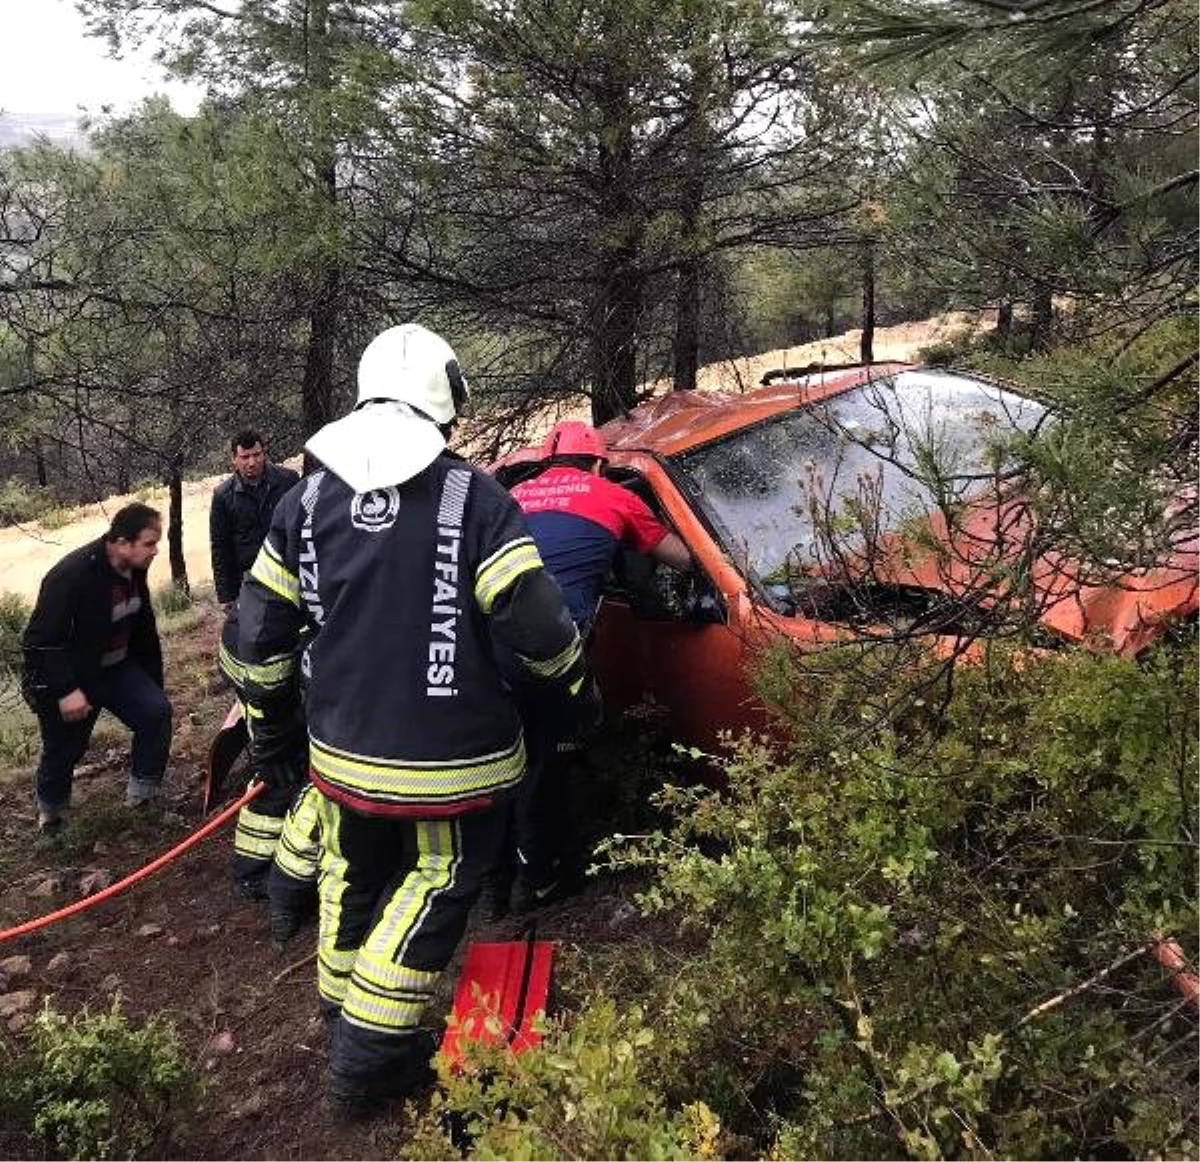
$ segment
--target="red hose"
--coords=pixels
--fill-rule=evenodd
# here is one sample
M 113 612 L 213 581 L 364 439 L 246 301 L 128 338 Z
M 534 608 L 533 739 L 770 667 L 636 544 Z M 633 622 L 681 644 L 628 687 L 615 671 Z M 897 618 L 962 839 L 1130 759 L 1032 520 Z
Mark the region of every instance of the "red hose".
M 1161 934 L 1155 934 L 1155 941 L 1152 947 L 1152 953 L 1161 966 L 1166 970 L 1178 992 L 1189 1001 L 1193 1008 L 1200 1008 L 1200 979 L 1192 972 L 1181 947 L 1178 942 Z
M 191 849 L 221 827 L 245 805 L 253 800 L 265 790 L 265 784 L 255 782 L 250 786 L 244 795 L 176 846 L 132 874 L 93 895 L 46 915 L 0 932 L 0 943 L 33 932 L 106 901 L 125 891 Z

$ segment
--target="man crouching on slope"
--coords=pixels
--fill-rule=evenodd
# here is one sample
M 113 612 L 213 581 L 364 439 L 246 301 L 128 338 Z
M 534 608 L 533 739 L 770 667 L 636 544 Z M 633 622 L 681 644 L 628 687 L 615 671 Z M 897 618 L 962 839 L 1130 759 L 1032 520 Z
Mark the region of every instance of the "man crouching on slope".
M 408 324 L 386 330 L 369 344 L 360 361 L 356 410 L 315 434 L 307 447 L 325 465 L 279 503 L 267 539 L 242 589 L 240 654 L 245 664 L 256 762 L 268 762 L 291 746 L 299 637 L 306 624 L 314 633 L 304 652 L 311 770 L 322 842 L 318 988 L 330 1029 L 329 1094 L 336 1113 L 369 1112 L 426 1084 L 435 1040 L 418 1026 L 438 977 L 452 957 L 502 837 L 504 805 L 525 774 L 525 750 L 519 717 L 492 658 L 498 652 L 515 654 L 552 697 L 563 694 L 581 719 L 596 715 L 598 699 L 561 593 L 544 569 L 516 502 L 489 476 L 445 450 L 446 434 L 470 396 L 451 346 L 425 327 Z

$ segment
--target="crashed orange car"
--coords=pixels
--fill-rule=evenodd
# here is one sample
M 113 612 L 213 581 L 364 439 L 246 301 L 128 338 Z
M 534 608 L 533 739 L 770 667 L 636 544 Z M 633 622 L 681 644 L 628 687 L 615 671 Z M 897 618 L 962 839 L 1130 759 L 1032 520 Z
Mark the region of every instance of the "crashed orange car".
M 780 374 L 750 393 L 675 392 L 647 404 L 602 428 L 610 446 L 606 475 L 637 493 L 688 544 L 697 568 L 684 577 L 638 554 L 624 553 L 610 578 L 597 617 L 590 657 L 610 708 L 621 709 L 649 699 L 665 709 L 669 728 L 680 740 L 710 747 L 722 729 L 766 726 L 767 712 L 751 690 L 752 661 L 774 640 L 788 639 L 804 647 L 855 639 L 925 634 L 947 651 L 1001 630 L 1016 605 L 1037 628 L 1039 646 L 1081 642 L 1133 656 L 1197 609 L 1197 541 L 1185 528 L 1151 567 L 1086 568 L 1044 546 L 1034 506 L 1014 485 L 1013 450 L 1054 421 L 1043 405 L 1005 386 L 967 375 L 900 364 L 879 364 L 803 375 Z M 509 487 L 538 471 L 538 451 L 524 448 L 502 459 L 492 470 Z

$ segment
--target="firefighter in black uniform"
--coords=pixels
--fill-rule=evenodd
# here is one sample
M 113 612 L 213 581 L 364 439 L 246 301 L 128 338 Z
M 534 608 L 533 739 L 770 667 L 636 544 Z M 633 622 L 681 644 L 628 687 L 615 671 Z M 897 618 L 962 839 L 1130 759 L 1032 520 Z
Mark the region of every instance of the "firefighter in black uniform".
M 513 654 L 569 715 L 594 719 L 599 701 L 561 592 L 545 570 L 517 504 L 493 478 L 445 451 L 445 434 L 468 398 L 467 386 L 450 345 L 421 326 L 409 324 L 384 331 L 369 344 L 358 367 L 358 407 L 311 438 L 309 448 L 325 466 L 283 499 L 242 592 L 240 650 L 253 714 L 255 760 L 270 763 L 294 746 L 298 641 L 305 625 L 314 633 L 306 649 L 307 723 L 315 825 L 320 837 L 318 987 L 331 1028 L 329 1090 L 335 1109 L 357 1113 L 410 1093 L 428 1081 L 433 1039 L 418 1026 L 436 982 L 462 937 L 470 908 L 498 851 L 508 801 L 526 771 L 520 718 L 494 661 L 497 653 Z
M 307 775 L 307 749 L 300 719 L 289 733 L 292 743 L 289 749 L 281 750 L 268 761 L 255 764 L 254 778 L 265 784 L 265 791 L 239 811 L 235 831 L 231 871 L 236 892 L 249 899 L 258 900 L 268 898 L 268 880 L 288 809 L 304 785 Z M 228 611 L 218 650 L 218 665 L 221 673 L 230 683 L 243 707 L 251 736 L 255 727 L 254 709 L 247 702 L 245 667 L 238 658 L 239 612 L 236 602 Z M 303 715 L 298 704 L 296 714 Z

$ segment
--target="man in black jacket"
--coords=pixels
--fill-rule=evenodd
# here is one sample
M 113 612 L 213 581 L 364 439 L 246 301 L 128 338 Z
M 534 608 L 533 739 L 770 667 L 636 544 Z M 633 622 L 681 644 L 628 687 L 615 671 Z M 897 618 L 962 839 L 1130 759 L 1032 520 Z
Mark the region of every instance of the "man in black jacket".
M 238 432 L 231 440 L 233 474 L 214 491 L 210 512 L 210 543 L 213 579 L 218 601 L 226 609 L 237 600 L 244 574 L 250 570 L 268 530 L 274 509 L 279 500 L 300 478 L 295 471 L 268 462 L 262 437 L 256 430 Z
M 24 658 L 23 693 L 38 718 L 44 750 L 35 776 L 39 829 L 53 832 L 63 824 L 71 796 L 74 767 L 86 749 L 100 709 L 107 709 L 134 732 L 126 802 L 138 808 L 157 797 L 169 755 L 172 709 L 163 690 L 162 654 L 145 573 L 156 555 L 162 529 L 158 511 L 136 502 L 117 512 L 105 537 L 66 554 L 44 577 L 36 605 L 22 639 Z

